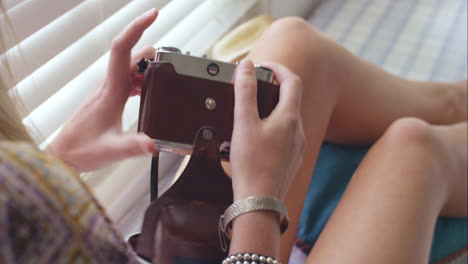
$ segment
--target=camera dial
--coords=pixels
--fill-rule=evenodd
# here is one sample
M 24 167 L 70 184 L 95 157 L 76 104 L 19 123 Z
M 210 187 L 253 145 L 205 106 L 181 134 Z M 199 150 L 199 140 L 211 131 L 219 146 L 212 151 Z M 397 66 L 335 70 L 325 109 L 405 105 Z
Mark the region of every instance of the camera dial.
M 172 52 L 181 54 L 182 53 L 181 50 L 175 47 L 158 47 L 156 51 Z

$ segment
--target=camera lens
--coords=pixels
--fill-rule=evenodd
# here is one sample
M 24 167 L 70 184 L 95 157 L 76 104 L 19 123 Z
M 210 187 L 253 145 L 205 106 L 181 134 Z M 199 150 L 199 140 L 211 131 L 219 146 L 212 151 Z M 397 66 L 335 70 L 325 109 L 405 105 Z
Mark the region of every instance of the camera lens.
M 207 70 L 208 74 L 211 74 L 209 75 L 214 76 L 218 75 L 219 71 L 219 67 L 216 63 L 212 63 L 207 66 Z

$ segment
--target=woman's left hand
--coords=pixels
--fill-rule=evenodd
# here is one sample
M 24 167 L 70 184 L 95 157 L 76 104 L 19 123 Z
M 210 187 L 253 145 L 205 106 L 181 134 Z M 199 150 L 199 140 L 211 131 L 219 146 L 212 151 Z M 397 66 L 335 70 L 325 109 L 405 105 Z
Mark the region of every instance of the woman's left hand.
M 61 131 L 54 141 L 49 145 L 48 150 L 80 172 L 95 170 L 116 161 L 134 156 L 155 153 L 155 146 L 151 139 L 143 134 L 125 134 L 122 129 L 122 116 L 125 104 L 129 96 L 140 94 L 142 77 L 136 73 L 136 61 L 142 57 L 153 58 L 156 50 L 152 47 L 147 47 L 140 50 L 131 57 L 131 50 L 138 41 L 144 32 L 155 20 L 157 16 L 157 11 L 153 9 L 136 19 L 113 40 L 111 49 L 107 75 L 100 85 L 89 95 L 69 120 L 65 124 Z

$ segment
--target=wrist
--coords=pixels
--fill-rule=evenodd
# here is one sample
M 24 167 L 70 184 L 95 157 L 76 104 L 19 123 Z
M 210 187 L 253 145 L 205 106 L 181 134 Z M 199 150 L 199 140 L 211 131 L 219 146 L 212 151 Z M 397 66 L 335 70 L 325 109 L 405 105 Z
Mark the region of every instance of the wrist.
M 279 250 L 279 241 L 281 233 L 287 229 L 288 223 L 288 214 L 283 202 L 277 199 L 270 197 L 249 197 L 239 200 L 237 200 L 225 210 L 224 214 L 220 217 L 219 226 L 220 234 L 227 234 L 231 230 L 231 242 L 230 253 L 233 254 L 249 252 L 254 252 L 258 254 L 267 255 L 276 258 Z M 221 235 L 221 246 L 225 250 L 225 236 Z
M 279 199 L 282 197 L 280 195 L 282 187 L 275 181 L 272 179 L 284 177 L 283 176 L 279 176 L 269 170 L 261 172 L 252 172 L 248 174 L 241 172 L 234 173 L 233 180 L 233 195 L 234 201 L 240 200 L 249 197 L 253 196 L 260 197 L 269 197 Z
M 234 193 L 233 196 L 233 200 L 236 201 L 244 199 L 250 197 L 269 197 L 273 198 L 278 199 L 278 196 L 274 193 L 273 192 L 254 190 L 256 191 L 250 191 L 252 192 L 245 191 L 241 193 Z
M 232 234 L 230 250 L 230 254 L 234 254 L 244 252 L 252 252 L 277 258 L 279 254 L 279 242 L 281 233 L 279 227 L 279 219 L 277 213 L 269 211 L 253 211 L 239 216 L 234 219 L 232 223 Z
M 269 188 L 267 184 L 258 185 L 250 183 L 249 185 L 245 185 L 240 188 L 234 188 L 233 193 L 233 197 L 234 201 L 237 201 L 245 198 L 254 196 L 255 197 L 269 197 L 279 199 L 279 196 L 277 191 L 277 187 L 275 187 Z
M 73 164 L 72 159 L 68 150 L 70 147 L 66 145 L 66 141 L 62 140 L 62 138 L 60 134 L 46 147 L 45 151 L 52 155 L 56 158 L 60 160 L 70 167 L 79 172 L 81 171 Z
M 50 154 L 61 160 L 63 160 L 64 153 L 63 152 L 61 148 L 59 143 L 58 142 L 57 143 L 58 139 L 54 139 L 46 148 L 45 151 Z

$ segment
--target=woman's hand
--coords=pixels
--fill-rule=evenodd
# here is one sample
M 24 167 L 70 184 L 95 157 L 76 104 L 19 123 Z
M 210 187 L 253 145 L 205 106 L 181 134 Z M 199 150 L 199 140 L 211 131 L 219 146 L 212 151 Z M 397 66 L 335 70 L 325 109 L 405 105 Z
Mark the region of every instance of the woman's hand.
M 264 196 L 284 199 L 293 178 L 302 161 L 302 156 L 305 143 L 300 112 L 301 93 L 302 85 L 300 79 L 286 68 L 280 65 L 272 63 L 266 63 L 261 65 L 272 69 L 277 80 L 280 84 L 280 98 L 278 104 L 269 117 L 262 120 L 259 117 L 257 103 L 257 81 L 253 64 L 248 61 L 243 61 L 238 65 L 234 79 L 235 93 L 234 128 L 232 139 L 230 159 L 234 194 L 234 201 L 250 196 Z
M 137 52 L 131 58 L 131 50 L 138 41 L 144 32 L 155 20 L 157 16 L 157 11 L 153 9 L 136 19 L 113 40 L 111 49 L 107 75 L 104 80 L 85 100 L 78 109 L 66 123 L 57 137 L 49 146 L 48 150 L 80 172 L 95 170 L 116 161 L 134 156 L 153 153 L 155 149 L 154 144 L 150 138 L 143 134 L 127 134 L 122 131 L 122 116 L 125 104 L 129 96 L 140 94 L 142 77 L 136 73 L 135 62 L 142 57 L 153 58 L 156 50 L 152 47 L 146 47 Z

